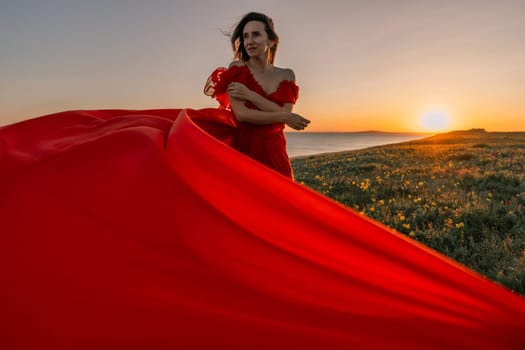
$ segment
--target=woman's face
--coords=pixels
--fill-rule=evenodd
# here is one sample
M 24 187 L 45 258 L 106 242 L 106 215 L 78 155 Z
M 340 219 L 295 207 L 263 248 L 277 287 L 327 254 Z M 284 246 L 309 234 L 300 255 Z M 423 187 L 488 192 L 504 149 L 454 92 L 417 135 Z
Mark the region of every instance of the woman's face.
M 269 48 L 275 43 L 269 39 L 265 29 L 265 23 L 258 21 L 250 21 L 244 26 L 243 33 L 244 47 L 246 51 L 250 57 L 255 57 L 264 55 L 268 55 Z

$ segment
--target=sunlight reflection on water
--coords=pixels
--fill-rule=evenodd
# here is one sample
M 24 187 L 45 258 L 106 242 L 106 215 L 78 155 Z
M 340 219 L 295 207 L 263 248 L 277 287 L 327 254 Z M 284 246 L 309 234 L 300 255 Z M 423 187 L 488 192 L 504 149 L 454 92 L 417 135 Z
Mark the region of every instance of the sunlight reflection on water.
M 356 132 L 327 133 L 323 132 L 286 132 L 288 156 L 292 157 L 332 152 L 361 149 L 376 146 L 409 141 L 431 136 L 431 134 L 403 133 Z

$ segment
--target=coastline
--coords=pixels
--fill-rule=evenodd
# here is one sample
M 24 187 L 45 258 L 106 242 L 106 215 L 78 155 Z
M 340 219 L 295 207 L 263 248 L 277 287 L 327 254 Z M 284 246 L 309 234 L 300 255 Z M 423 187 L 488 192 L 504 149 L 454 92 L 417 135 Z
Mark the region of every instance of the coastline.
M 300 157 L 317 155 L 329 153 L 343 152 L 351 150 L 355 150 L 364 149 L 376 146 L 392 144 L 421 139 L 433 135 L 428 133 L 407 133 L 393 132 L 371 131 L 362 131 L 358 132 L 287 132 L 285 136 L 287 141 L 287 149 L 290 159 L 294 159 Z

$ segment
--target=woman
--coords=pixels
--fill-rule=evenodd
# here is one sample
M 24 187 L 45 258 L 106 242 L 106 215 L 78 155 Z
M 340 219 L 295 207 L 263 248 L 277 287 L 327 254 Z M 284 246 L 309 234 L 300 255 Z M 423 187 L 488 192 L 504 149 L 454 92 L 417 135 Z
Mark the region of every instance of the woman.
M 255 166 L 253 160 L 230 148 L 237 126 L 232 113 L 225 109 L 114 110 L 66 111 L 0 127 L 0 328 L 0 349 L 211 349 L 292 349 L 525 349 L 525 300 L 421 245 L 292 181 L 267 167 Z M 266 37 L 258 20 L 241 23 L 241 62 L 213 74 L 218 99 L 227 107 L 227 95 L 242 130 L 234 144 L 244 151 L 285 160 L 283 122 L 301 130 L 308 122 L 290 112 L 297 91 L 291 71 L 274 68 L 268 55 L 275 51 L 276 37 Z
M 205 93 L 217 98 L 223 108 L 231 109 L 239 123 L 237 136 L 233 146 L 243 153 L 276 170 L 286 176 L 293 178 L 292 170 L 286 150 L 286 142 L 283 131 L 285 124 L 296 130 L 303 130 L 311 121 L 291 111 L 298 95 L 298 88 L 295 82 L 295 76 L 292 70 L 277 67 L 273 65 L 279 40 L 274 28 L 273 21 L 266 15 L 259 13 L 251 12 L 244 16 L 236 26 L 231 36 L 231 41 L 235 59 L 230 65 L 228 69 L 220 68 L 214 72 L 205 87 Z

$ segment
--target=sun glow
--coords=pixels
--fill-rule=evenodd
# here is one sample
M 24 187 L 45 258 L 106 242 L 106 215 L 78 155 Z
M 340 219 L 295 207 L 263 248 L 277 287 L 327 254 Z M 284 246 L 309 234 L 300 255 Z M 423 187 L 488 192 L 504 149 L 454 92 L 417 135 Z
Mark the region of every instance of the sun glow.
M 447 113 L 439 110 L 433 110 L 423 114 L 420 118 L 420 123 L 423 128 L 427 131 L 441 131 L 448 127 L 450 122 L 450 118 Z

